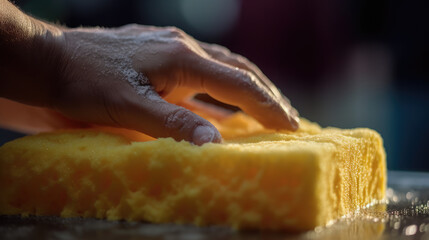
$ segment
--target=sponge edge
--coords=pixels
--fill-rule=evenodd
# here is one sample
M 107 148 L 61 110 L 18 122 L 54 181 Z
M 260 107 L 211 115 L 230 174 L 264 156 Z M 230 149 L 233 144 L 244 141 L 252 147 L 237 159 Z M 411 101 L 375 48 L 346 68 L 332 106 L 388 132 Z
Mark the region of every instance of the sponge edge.
M 80 216 L 112 219 L 143 220 L 158 223 L 169 222 L 202 225 L 225 225 L 240 229 L 260 229 L 302 231 L 325 225 L 331 221 L 384 198 L 386 183 L 385 154 L 380 134 L 368 129 L 342 130 L 333 128 L 323 129 L 315 124 L 302 119 L 300 129 L 296 132 L 276 132 L 265 129 L 249 116 L 238 113 L 222 121 L 210 120 L 220 131 L 225 140 L 222 144 L 206 144 L 200 147 L 168 138 L 151 141 L 150 137 L 132 131 L 104 128 L 89 130 L 72 130 L 28 136 L 8 143 L 0 147 L 0 214 L 43 215 L 59 215 L 63 217 L 73 217 Z

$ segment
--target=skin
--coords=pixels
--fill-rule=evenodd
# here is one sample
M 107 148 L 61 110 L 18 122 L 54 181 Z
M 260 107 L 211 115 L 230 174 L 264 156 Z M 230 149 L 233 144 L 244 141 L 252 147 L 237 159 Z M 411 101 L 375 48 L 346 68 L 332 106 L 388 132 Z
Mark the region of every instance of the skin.
M 268 128 L 296 130 L 299 124 L 298 113 L 258 67 L 242 56 L 233 53 L 221 46 L 199 42 L 179 29 L 172 27 L 153 27 L 134 24 L 112 29 L 98 28 L 81 28 L 71 29 L 52 25 L 30 17 L 5 0 L 0 0 L 0 52 L 5 53 L 0 55 L 0 125 L 25 132 L 31 133 L 71 127 L 81 127 L 90 124 L 100 124 L 138 130 L 154 137 L 172 137 L 177 140 L 186 140 L 198 145 L 208 142 L 221 142 L 221 137 L 214 125 L 190 111 L 200 106 L 192 101 L 192 96 L 198 93 L 206 93 L 218 100 L 239 107 Z

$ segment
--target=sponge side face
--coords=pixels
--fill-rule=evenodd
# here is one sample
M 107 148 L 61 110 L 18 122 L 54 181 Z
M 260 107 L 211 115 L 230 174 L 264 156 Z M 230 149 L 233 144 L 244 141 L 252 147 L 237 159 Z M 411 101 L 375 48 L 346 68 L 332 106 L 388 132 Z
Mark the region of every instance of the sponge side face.
M 385 152 L 382 144 L 382 140 L 377 132 L 367 129 L 345 130 L 332 129 L 330 130 L 324 130 L 324 134 L 318 137 L 316 141 L 328 142 L 335 145 L 335 152 L 333 157 L 329 163 L 320 165 L 323 173 L 317 189 L 324 189 L 327 194 L 327 198 L 319 200 L 320 206 L 320 211 L 321 223 L 327 223 L 331 220 L 350 214 L 359 209 L 384 199 L 387 179 L 386 174 Z
M 374 201 L 383 199 L 385 187 L 385 157 L 380 136 L 372 130 L 363 129 L 355 130 L 321 129 L 306 121 L 300 133 L 273 133 L 253 125 L 252 120 L 239 116 L 229 122 L 243 127 L 234 127 L 235 134 L 227 131 L 228 124 L 222 125 L 225 133 L 230 134 L 229 140 L 221 144 L 206 144 L 201 147 L 168 139 L 145 142 L 135 142 L 126 135 L 97 130 L 82 130 L 43 134 L 25 137 L 6 144 L 0 148 L 0 214 L 80 216 L 113 219 L 142 220 L 159 223 L 165 222 L 188 223 L 199 225 L 227 225 L 239 229 L 243 228 L 299 231 L 311 229 L 349 213 Z

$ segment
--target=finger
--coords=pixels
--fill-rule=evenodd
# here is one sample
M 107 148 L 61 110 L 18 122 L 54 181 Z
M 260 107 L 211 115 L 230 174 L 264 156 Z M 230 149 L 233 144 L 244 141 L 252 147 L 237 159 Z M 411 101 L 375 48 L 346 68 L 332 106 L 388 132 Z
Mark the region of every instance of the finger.
M 266 86 L 270 89 L 275 96 L 280 97 L 284 97 L 279 91 L 277 87 L 267 78 L 257 66 L 245 58 L 237 54 L 232 53 L 226 48 L 222 46 L 215 44 L 210 44 L 202 42 L 199 42 L 200 46 L 213 58 L 224 63 L 246 70 L 254 74 L 261 79 Z
M 185 100 L 178 103 L 178 105 L 185 107 L 185 108 L 202 115 L 205 119 L 207 117 L 218 120 L 222 120 L 232 115 L 233 113 L 232 111 L 210 104 L 200 101 L 193 99 L 188 99 L 190 100 Z
M 125 99 L 122 104 L 120 113 L 116 120 L 122 127 L 138 130 L 156 138 L 163 137 L 171 137 L 178 141 L 185 140 L 193 143 L 199 145 L 210 142 L 221 142 L 221 136 L 217 129 L 209 122 L 191 111 L 179 106 L 169 103 L 164 100 L 153 90 L 145 91 L 144 95 L 130 94 L 123 95 Z
M 210 44 L 202 42 L 199 42 L 201 47 L 212 57 L 217 60 L 239 68 L 244 69 L 256 75 L 270 90 L 276 97 L 283 98 L 287 101 L 289 101 L 268 78 L 263 73 L 257 66 L 246 58 L 240 55 L 232 53 L 226 48 L 222 46 L 214 44 Z
M 250 61 L 244 57 L 237 54 L 231 53 L 227 48 L 214 44 L 210 44 L 202 42 L 199 42 L 201 47 L 213 58 L 219 61 L 248 71 L 252 73 L 260 79 L 264 84 L 271 92 L 275 96 L 281 101 L 283 101 L 285 105 L 287 105 L 291 108 L 291 112 L 296 121 L 299 121 L 299 114 L 297 110 L 291 105 L 289 99 L 285 97 L 271 81 L 263 73 L 257 66 Z
M 291 107 L 286 102 L 279 99 L 252 73 L 245 70 L 234 68 L 224 63 L 212 59 L 199 57 L 194 55 L 189 57 L 190 65 L 193 71 L 201 76 L 200 82 L 192 80 L 182 83 L 195 89 L 206 93 L 219 100 L 229 104 L 238 106 L 244 111 L 255 118 L 267 128 L 296 130 L 298 126 L 298 121 L 292 115 Z

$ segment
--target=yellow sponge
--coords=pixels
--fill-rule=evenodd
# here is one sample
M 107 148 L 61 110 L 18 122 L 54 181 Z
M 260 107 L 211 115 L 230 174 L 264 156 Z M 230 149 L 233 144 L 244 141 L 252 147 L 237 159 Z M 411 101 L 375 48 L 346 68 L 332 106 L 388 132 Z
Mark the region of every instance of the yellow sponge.
M 143 220 L 158 223 L 170 222 L 203 225 L 226 225 L 239 229 L 306 230 L 325 225 L 331 221 L 385 197 L 386 179 L 385 153 L 382 144 L 382 139 L 375 131 L 367 129 L 343 130 L 331 128 L 322 129 L 316 124 L 303 120 L 297 132 L 276 132 L 265 129 L 253 119 L 240 112 L 222 121 L 210 120 L 220 131 L 226 141 L 221 144 L 206 144 L 200 147 L 183 141 L 177 142 L 169 138 L 150 141 L 150 137 L 131 131 L 104 128 L 89 130 L 73 130 L 28 136 L 5 144 L 0 149 L 0 214 L 80 216 L 112 219 Z

